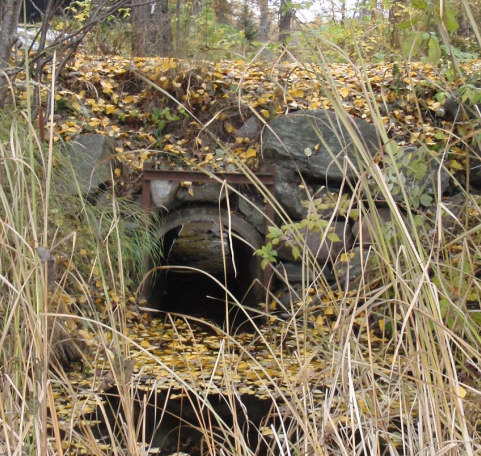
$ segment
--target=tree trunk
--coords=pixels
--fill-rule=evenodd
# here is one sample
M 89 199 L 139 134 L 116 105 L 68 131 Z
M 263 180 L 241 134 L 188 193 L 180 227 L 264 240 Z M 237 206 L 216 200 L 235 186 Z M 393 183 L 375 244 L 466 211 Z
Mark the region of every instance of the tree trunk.
M 346 17 L 346 0 L 342 0 L 341 3 L 341 23 Z
M 143 0 L 132 0 L 131 7 L 131 30 L 132 52 L 133 56 L 143 56 L 146 52 L 146 48 L 147 34 L 145 28 L 144 29 L 150 14 L 150 5 L 146 4 Z
M 192 0 L 192 14 L 197 17 L 198 16 L 199 16 L 202 10 L 203 5 L 201 1 L 202 0 Z
M 22 0 L 3 0 L 0 4 L 0 107 L 4 106 L 8 88 L 8 84 L 4 72 L 10 65 L 11 51 L 16 39 L 16 31 L 18 24 L 19 17 Z
M 11 51 L 16 39 L 16 31 L 18 24 L 20 9 L 23 0 L 3 0 L 0 6 L 0 70 L 3 70 L 9 66 Z
M 173 50 L 173 39 L 171 27 L 171 20 L 169 11 L 168 0 L 160 0 L 157 4 L 153 17 L 153 21 L 151 24 L 151 32 L 154 36 L 157 31 L 157 39 L 159 56 L 167 57 L 168 56 L 172 56 Z
M 146 4 L 145 0 L 132 0 L 131 22 L 132 28 L 132 51 L 134 56 L 158 56 L 162 57 L 171 56 L 173 51 L 173 41 L 170 16 L 168 8 L 168 0 L 154 0 L 150 3 Z
M 364 19 L 368 17 L 369 13 L 369 9 L 368 0 L 360 0 L 362 1 L 358 1 L 357 5 L 356 5 L 360 19 Z
M 228 24 L 231 22 L 230 19 L 230 6 L 227 0 L 214 0 L 212 3 L 214 10 L 217 22 L 221 24 Z
M 294 11 L 291 6 L 291 2 L 287 0 L 281 0 L 279 10 L 279 37 L 278 41 L 282 43 L 286 43 L 286 42 L 289 37 L 291 32 L 292 22 L 294 15 Z
M 180 55 L 180 47 L 181 40 L 180 42 L 181 26 L 181 0 L 176 0 L 176 17 L 175 21 L 176 27 L 175 51 L 175 54 L 178 58 Z
M 268 0 L 259 0 L 259 11 L 260 15 L 259 24 L 258 37 L 260 42 L 267 42 L 269 39 L 269 34 L 270 24 L 269 17 Z
M 388 14 L 389 23 L 391 24 L 391 47 L 400 49 L 401 43 L 399 32 L 398 25 L 403 19 L 403 11 L 404 11 L 402 7 L 406 0 L 398 0 L 398 2 L 395 2 L 390 6 Z

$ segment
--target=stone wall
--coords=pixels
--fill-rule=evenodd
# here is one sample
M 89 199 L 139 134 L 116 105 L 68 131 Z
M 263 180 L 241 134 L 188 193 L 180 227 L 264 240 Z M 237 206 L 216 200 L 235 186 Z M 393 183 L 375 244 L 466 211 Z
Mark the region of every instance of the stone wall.
M 262 144 L 262 163 L 260 171 L 270 164 L 276 167 L 275 197 L 282 207 L 283 218 L 275 221 L 285 229 L 276 248 L 278 256 L 278 274 L 296 282 L 310 276 L 304 273 L 306 257 L 297 258 L 291 253 L 296 250 L 307 253 L 311 260 L 317 263 L 326 280 L 336 286 L 347 287 L 354 282 L 367 259 L 367 247 L 380 230 L 391 221 L 393 203 L 401 215 L 405 201 L 427 214 L 441 198 L 449 206 L 451 192 L 450 177 L 437 157 L 427 149 L 399 146 L 393 142 L 383 145 L 373 125 L 362 120 L 347 116 L 339 118 L 332 112 L 321 110 L 296 112 L 280 116 L 266 126 L 260 139 Z M 230 191 L 228 201 L 222 185 L 215 181 L 187 186 L 174 182 L 160 180 L 151 182 L 151 196 L 154 207 L 162 216 L 159 228 L 159 237 L 163 237 L 189 219 L 189 223 L 212 224 L 212 230 L 204 229 L 204 244 L 210 239 L 212 252 L 222 250 L 233 263 L 228 243 L 219 233 L 232 233 L 250 243 L 251 252 L 257 249 L 264 243 L 266 227 L 263 198 L 249 186 L 239 186 Z M 110 175 L 109 162 L 112 150 L 108 139 L 94 135 L 85 135 L 77 139 L 78 145 L 72 159 L 79 175 L 82 192 L 95 192 Z M 350 207 L 340 209 L 340 202 L 349 203 L 349 195 L 355 192 L 362 201 L 362 188 L 368 189 L 374 199 L 362 209 Z M 249 274 L 249 280 L 260 277 L 259 262 L 243 257 L 242 271 Z M 208 269 L 207 265 L 200 263 L 193 251 L 183 261 Z M 332 197 L 332 208 L 327 210 L 318 203 Z M 370 170 L 374 161 L 380 174 L 372 177 Z M 358 217 L 349 217 L 353 208 L 359 211 Z

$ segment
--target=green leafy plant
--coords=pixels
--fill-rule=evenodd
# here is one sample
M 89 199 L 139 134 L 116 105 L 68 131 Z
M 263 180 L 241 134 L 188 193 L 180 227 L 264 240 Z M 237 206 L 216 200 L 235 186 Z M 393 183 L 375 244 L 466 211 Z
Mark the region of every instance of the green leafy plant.
M 445 2 L 441 5 L 436 2 L 418 0 L 412 2 L 406 13 L 409 17 L 397 24 L 397 28 L 405 35 L 400 44 L 404 55 L 409 56 L 417 57 L 421 50 L 426 51 L 428 57 L 432 64 L 437 65 L 440 63 L 441 57 L 448 57 L 453 50 L 452 46 L 447 47 L 442 45 L 442 43 L 436 32 L 431 31 L 431 26 L 433 21 L 439 21 L 445 26 L 448 33 L 454 34 L 459 26 L 457 20 L 458 10 L 452 1 Z
M 417 209 L 421 206 L 429 207 L 433 201 L 432 193 L 426 192 L 431 183 L 425 180 L 428 170 L 428 160 L 432 160 L 429 150 L 422 148 L 411 148 L 407 150 L 402 148 L 395 148 L 395 152 L 392 155 L 394 162 L 388 166 L 385 172 L 387 186 L 393 196 L 402 196 L 404 190 L 409 204 L 413 209 Z
M 90 15 L 92 10 L 96 6 L 92 4 L 92 0 L 74 0 L 65 10 L 71 13 L 73 18 L 82 23 L 86 21 Z M 111 15 L 106 18 L 106 22 L 112 22 L 119 19 L 124 20 L 130 18 L 130 8 L 119 8 L 115 16 Z
M 274 240 L 273 242 L 269 242 L 265 245 L 255 251 L 255 254 L 262 258 L 261 263 L 261 268 L 264 269 L 269 264 L 274 264 L 277 260 L 277 251 L 274 250 L 273 247 L 276 243 Z
M 162 146 L 162 138 L 164 129 L 169 122 L 176 122 L 180 121 L 182 117 L 188 117 L 186 111 L 181 108 L 177 113 L 172 113 L 170 107 L 166 107 L 162 109 L 156 109 L 151 113 L 150 118 L 150 122 L 155 126 L 154 134 L 157 139 L 158 143 L 157 144 L 160 149 Z

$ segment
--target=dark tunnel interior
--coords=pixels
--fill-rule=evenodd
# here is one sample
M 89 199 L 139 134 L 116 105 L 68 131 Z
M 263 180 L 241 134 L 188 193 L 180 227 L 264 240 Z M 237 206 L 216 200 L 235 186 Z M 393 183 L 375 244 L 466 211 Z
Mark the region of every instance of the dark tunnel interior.
M 150 307 L 164 312 L 181 314 L 206 319 L 223 328 L 226 326 L 228 311 L 228 321 L 233 328 L 247 323 L 248 318 L 235 301 L 251 308 L 258 308 L 259 300 L 259 285 L 256 280 L 260 275 L 259 263 L 253 255 L 253 249 L 236 235 L 229 239 L 224 232 L 222 242 L 219 228 L 207 222 L 184 224 L 169 231 L 163 236 L 161 249 L 164 253 L 162 264 L 163 268 L 153 275 L 148 299 Z M 225 283 L 231 295 L 226 294 Z M 253 316 L 252 311 L 248 315 Z

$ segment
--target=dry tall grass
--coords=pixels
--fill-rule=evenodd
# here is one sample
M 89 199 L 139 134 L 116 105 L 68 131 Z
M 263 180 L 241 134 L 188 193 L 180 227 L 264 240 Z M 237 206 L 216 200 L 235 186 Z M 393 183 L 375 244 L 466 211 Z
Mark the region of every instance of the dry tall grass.
M 358 149 L 361 173 L 372 176 L 394 217 L 388 237 L 381 221 L 374 218 L 373 242 L 364 274 L 354 292 L 331 292 L 309 254 L 303 255 L 306 278 L 301 288 L 290 286 L 289 317 L 257 328 L 250 340 L 215 329 L 217 343 L 212 365 L 204 366 L 202 381 L 195 372 L 187 337 L 194 348 L 205 343 L 195 331 L 195 321 L 179 324 L 174 317 L 162 327 L 171 332 L 177 362 L 131 338 L 132 314 L 127 308 L 128 291 L 125 285 L 117 202 L 113 196 L 111 222 L 105 238 L 89 240 L 99 248 L 88 273 L 74 266 L 85 239 L 74 232 L 59 235 L 52 220 L 58 210 L 52 192 L 56 153 L 51 140 L 48 146 L 41 145 L 26 114 L 2 119 L 0 150 L 0 317 L 0 360 L 2 383 L 0 392 L 1 454 L 126 454 L 137 455 L 150 454 L 166 439 L 181 447 L 177 434 L 169 436 L 167 406 L 155 395 L 155 384 L 146 391 L 145 378 L 150 369 L 160 369 L 164 377 L 157 384 L 185 392 L 186 407 L 194 411 L 195 438 L 203 442 L 204 454 L 248 455 L 260 453 L 290 455 L 481 455 L 479 360 L 481 356 L 479 322 L 471 303 L 479 298 L 479 231 L 481 215 L 478 198 L 465 192 L 466 210 L 455 217 L 438 193 L 428 229 L 419 226 L 405 194 L 405 212 L 401 212 L 392 197 L 381 169 L 373 162 L 342 108 L 322 50 L 315 50 L 323 72 L 319 74 L 340 120 L 347 126 Z M 242 405 L 246 376 L 271 404 L 269 425 L 260 432 L 261 449 L 247 440 Z M 353 206 L 359 206 L 363 215 L 377 214 L 370 187 L 363 179 L 353 191 Z M 371 106 L 375 124 L 390 156 L 392 150 L 367 79 L 363 96 Z M 81 355 L 84 384 L 65 370 L 57 360 Z M 76 334 L 79 330 L 89 348 L 61 343 L 65 333 Z M 100 313 L 90 283 L 94 273 L 105 298 Z M 53 275 L 51 253 L 62 252 L 63 266 Z M 101 433 L 84 421 L 89 416 L 100 421 Z M 211 398 L 222 392 L 222 408 Z M 104 395 L 106 391 L 116 395 L 109 402 Z M 314 323 L 308 316 L 315 311 L 318 318 Z M 108 436 L 109 445 L 99 438 Z

